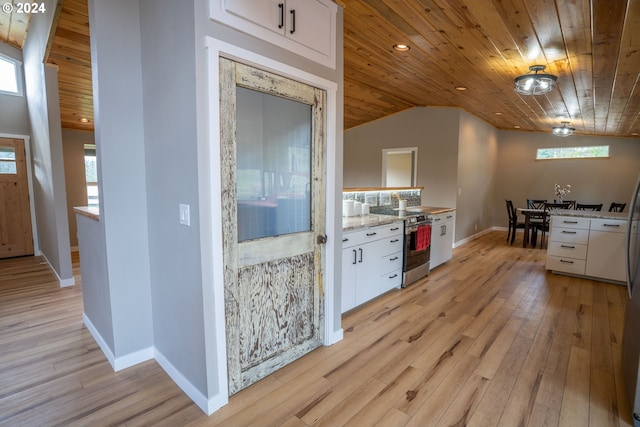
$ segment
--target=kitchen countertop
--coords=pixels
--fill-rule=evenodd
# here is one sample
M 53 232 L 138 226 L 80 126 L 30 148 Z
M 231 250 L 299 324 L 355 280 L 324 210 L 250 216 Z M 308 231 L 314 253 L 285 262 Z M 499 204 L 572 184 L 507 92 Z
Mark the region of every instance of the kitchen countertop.
M 350 231 L 358 229 L 378 226 L 392 223 L 397 221 L 401 221 L 403 219 L 396 216 L 377 214 L 371 214 L 367 215 L 348 217 L 343 217 L 342 226 L 343 231 Z
M 575 210 L 571 210 L 560 209 L 556 210 L 550 210 L 549 215 L 569 216 L 578 217 L 600 219 L 623 220 L 628 219 L 628 213 L 624 212 L 609 212 L 597 211 Z
M 433 215 L 437 215 L 442 213 L 451 212 L 457 210 L 454 208 L 440 207 L 420 206 L 418 207 L 408 207 L 407 210 L 410 211 L 414 208 L 420 208 L 420 212 L 422 212 Z

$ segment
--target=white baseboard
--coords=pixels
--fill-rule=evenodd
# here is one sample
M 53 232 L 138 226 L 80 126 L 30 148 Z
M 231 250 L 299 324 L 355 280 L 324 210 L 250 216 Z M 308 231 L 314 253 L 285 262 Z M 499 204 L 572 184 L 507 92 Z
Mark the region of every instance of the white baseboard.
M 55 270 L 50 262 L 44 253 L 41 253 L 40 256 L 42 256 L 45 261 L 48 265 L 50 270 L 55 274 L 61 287 L 67 287 L 74 286 L 75 284 L 75 278 L 72 276 L 71 278 L 63 279 L 59 276 L 57 271 Z
M 115 371 L 115 357 L 111 350 L 100 334 L 85 313 L 83 313 L 83 321 L 85 325 L 105 355 L 111 366 Z
M 342 328 L 341 327 L 338 331 L 334 331 L 333 333 L 326 334 L 325 341 L 324 345 L 329 346 L 330 346 L 342 340 L 344 336 L 344 333 Z
M 119 371 L 152 359 L 154 358 L 154 351 L 153 347 L 149 347 L 120 357 L 115 358 L 114 371 L 118 372 Z
M 210 415 L 217 410 L 228 403 L 228 394 L 226 390 L 209 399 L 201 392 L 186 378 L 182 374 L 156 347 L 154 350 L 154 358 L 169 376 L 178 386 L 205 414 Z
M 103 352 L 115 372 L 119 371 L 143 362 L 154 358 L 154 352 L 153 347 L 150 347 L 116 358 L 111 349 L 85 313 L 83 313 L 83 322 Z
M 486 234 L 487 234 L 495 230 L 499 230 L 501 228 L 496 227 L 492 227 L 487 229 L 486 229 L 454 243 L 454 248 L 456 248 L 471 241 L 475 240 Z

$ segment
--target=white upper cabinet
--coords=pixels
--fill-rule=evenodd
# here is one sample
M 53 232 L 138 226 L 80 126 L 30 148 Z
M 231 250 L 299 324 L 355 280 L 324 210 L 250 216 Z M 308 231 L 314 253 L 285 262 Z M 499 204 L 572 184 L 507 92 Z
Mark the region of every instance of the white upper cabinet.
M 212 19 L 300 55 L 329 67 L 335 69 L 336 53 L 336 24 L 337 4 L 328 0 L 210 0 Z

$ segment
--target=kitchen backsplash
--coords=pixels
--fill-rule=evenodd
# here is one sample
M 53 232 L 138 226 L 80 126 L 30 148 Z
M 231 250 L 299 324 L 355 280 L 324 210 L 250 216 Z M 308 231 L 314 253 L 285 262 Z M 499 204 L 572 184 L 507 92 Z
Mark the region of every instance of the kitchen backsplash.
M 407 190 L 384 190 L 362 191 L 351 191 L 343 192 L 343 200 L 353 200 L 368 204 L 372 207 L 380 206 L 385 207 L 397 208 L 399 204 L 399 200 L 407 200 L 407 206 L 421 206 L 421 189 L 409 189 Z

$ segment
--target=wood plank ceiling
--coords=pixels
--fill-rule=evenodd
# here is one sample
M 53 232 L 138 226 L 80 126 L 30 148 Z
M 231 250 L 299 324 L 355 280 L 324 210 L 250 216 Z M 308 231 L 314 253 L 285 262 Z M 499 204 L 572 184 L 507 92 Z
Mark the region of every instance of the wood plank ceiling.
M 570 121 L 577 133 L 587 135 L 638 136 L 640 128 L 640 0 L 340 0 L 344 5 L 345 130 L 417 106 L 459 107 L 474 114 L 498 128 L 548 132 L 562 121 Z M 86 0 L 64 0 L 48 61 L 59 66 L 62 127 L 93 130 L 93 122 L 88 16 Z M 547 72 L 558 76 L 558 87 L 544 96 L 522 96 L 513 91 L 513 78 L 528 72 L 529 65 L 544 64 Z M 28 18 L 0 13 L 0 40 L 19 47 L 23 45 L 17 28 L 28 26 Z M 412 47 L 408 52 L 396 52 L 391 46 L 402 43 Z M 455 90 L 457 86 L 467 87 L 465 91 Z M 83 117 L 89 119 L 88 123 L 80 122 Z
M 416 106 L 442 106 L 461 107 L 499 128 L 547 132 L 564 120 L 568 120 L 579 134 L 629 136 L 640 131 L 640 88 L 638 84 L 640 73 L 640 0 L 345 0 L 344 22 L 345 128 L 350 128 Z M 513 89 L 514 77 L 527 73 L 530 65 L 547 65 L 547 72 L 558 76 L 557 88 L 545 96 L 520 96 Z M 407 44 L 412 48 L 407 52 L 398 52 L 391 48 L 395 44 Z M 457 86 L 467 87 L 466 91 L 455 90 Z

